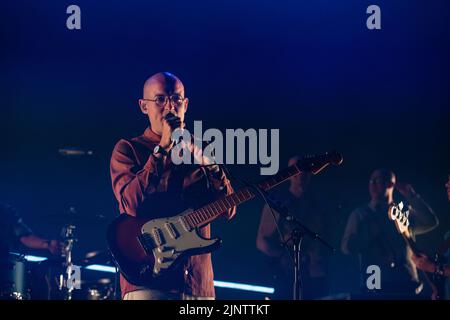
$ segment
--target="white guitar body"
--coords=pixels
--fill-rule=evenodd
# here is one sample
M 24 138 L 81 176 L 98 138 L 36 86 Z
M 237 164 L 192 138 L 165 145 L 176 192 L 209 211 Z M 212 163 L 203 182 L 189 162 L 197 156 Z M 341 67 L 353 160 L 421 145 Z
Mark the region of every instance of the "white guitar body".
M 186 254 L 190 255 L 203 253 L 212 251 L 220 245 L 221 241 L 219 238 L 211 239 L 204 238 L 198 233 L 198 229 L 190 227 L 186 220 L 185 216 L 193 211 L 193 209 L 188 209 L 180 214 L 172 217 L 154 219 L 149 221 L 142 226 L 141 233 L 139 239 L 144 248 L 147 252 L 151 250 L 153 253 L 155 261 L 153 269 L 153 275 L 157 276 L 171 268 Z

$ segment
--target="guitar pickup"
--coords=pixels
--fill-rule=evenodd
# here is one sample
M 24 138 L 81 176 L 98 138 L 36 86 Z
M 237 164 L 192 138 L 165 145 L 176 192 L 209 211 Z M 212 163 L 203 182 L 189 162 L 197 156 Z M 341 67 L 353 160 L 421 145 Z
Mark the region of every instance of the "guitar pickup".
M 172 247 L 160 246 L 162 247 L 157 247 L 156 250 L 158 253 L 165 253 L 170 252 L 170 254 L 174 254 L 175 253 L 175 249 Z
M 161 264 L 167 262 L 173 261 L 174 259 L 170 257 L 159 257 L 157 260 L 158 263 Z
M 190 231 L 192 229 L 188 223 L 185 217 L 182 217 L 178 220 L 182 228 L 186 231 Z
M 165 227 L 169 234 L 173 239 L 177 239 L 180 235 L 175 228 L 171 223 L 167 223 L 166 222 Z
M 152 233 L 153 239 L 156 245 L 156 246 L 160 246 L 164 244 L 165 242 L 164 236 L 162 231 L 158 228 L 153 228 Z

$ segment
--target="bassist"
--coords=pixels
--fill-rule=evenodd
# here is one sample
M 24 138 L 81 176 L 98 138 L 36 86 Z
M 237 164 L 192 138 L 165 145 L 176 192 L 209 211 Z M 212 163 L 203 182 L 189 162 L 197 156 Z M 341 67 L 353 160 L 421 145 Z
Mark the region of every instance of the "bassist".
M 395 226 L 388 217 L 388 209 L 394 202 L 393 194 L 395 188 L 406 199 L 410 206 L 411 233 L 412 237 L 432 231 L 438 224 L 438 219 L 431 209 L 414 190 L 410 185 L 397 183 L 396 176 L 392 171 L 385 169 L 378 169 L 373 172 L 369 181 L 369 191 L 371 198 L 370 203 L 353 211 L 349 217 L 343 238 L 341 243 L 341 247 L 344 253 L 357 255 L 360 263 L 361 285 L 363 298 L 404 299 L 413 299 L 421 289 L 417 271 L 411 259 L 412 252 L 407 246 L 402 237 L 397 231 Z M 380 268 L 381 288 L 368 288 L 366 280 L 368 279 L 367 266 L 375 265 Z

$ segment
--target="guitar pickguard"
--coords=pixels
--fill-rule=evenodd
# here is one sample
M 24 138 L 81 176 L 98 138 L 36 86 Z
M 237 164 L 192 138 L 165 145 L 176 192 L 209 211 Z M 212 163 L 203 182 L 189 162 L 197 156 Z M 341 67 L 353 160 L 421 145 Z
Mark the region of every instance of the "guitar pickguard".
M 158 276 L 174 267 L 184 254 L 190 251 L 206 251 L 211 247 L 216 245 L 218 239 L 205 239 L 199 236 L 197 228 L 190 228 L 184 217 L 194 210 L 188 209 L 177 216 L 152 220 L 146 223 L 142 226 L 141 235 L 148 239 L 147 244 L 147 250 L 151 249 L 155 262 L 153 269 L 153 275 Z

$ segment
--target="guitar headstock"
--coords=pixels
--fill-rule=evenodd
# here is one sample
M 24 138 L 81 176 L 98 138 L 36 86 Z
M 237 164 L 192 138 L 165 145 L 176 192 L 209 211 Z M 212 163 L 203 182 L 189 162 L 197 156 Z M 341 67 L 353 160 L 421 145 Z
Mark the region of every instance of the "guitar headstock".
M 393 204 L 389 207 L 388 214 L 390 219 L 393 220 L 399 233 L 404 235 L 409 238 L 410 237 L 409 226 L 410 225 L 409 218 L 409 210 L 404 211 L 404 206 L 402 201 L 398 205 L 394 204 Z
M 315 175 L 322 171 L 325 168 L 330 165 L 341 165 L 343 161 L 342 155 L 336 151 L 332 151 L 324 154 L 314 155 L 308 155 L 299 160 L 295 165 L 299 171 L 306 171 L 310 172 Z

